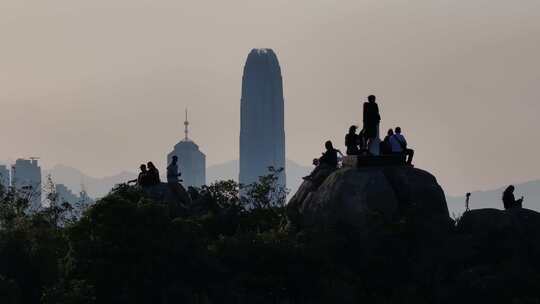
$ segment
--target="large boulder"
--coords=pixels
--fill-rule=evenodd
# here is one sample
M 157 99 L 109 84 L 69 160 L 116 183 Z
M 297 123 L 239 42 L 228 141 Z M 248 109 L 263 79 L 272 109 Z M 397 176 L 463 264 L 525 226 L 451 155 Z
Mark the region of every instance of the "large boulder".
M 540 213 L 531 210 L 519 208 L 514 208 L 509 210 L 487 209 L 478 209 L 465 212 L 457 224 L 456 232 L 453 238 L 453 250 L 448 253 L 457 260 L 452 269 L 455 285 L 463 293 L 468 294 L 471 303 L 487 302 L 492 303 L 527 303 L 527 299 L 533 290 L 537 291 L 540 281 Z M 538 296 L 534 296 L 535 302 Z
M 414 222 L 418 228 L 428 231 L 449 231 L 451 222 L 443 190 L 437 182 L 434 176 L 425 171 L 407 166 L 392 166 L 388 167 L 344 168 L 332 172 L 320 185 L 314 185 L 312 181 L 305 181 L 287 205 L 289 218 L 292 224 L 299 227 L 330 225 L 341 223 L 360 227 L 364 227 L 374 219 L 387 222 L 404 221 Z
M 474 248 L 481 250 L 488 248 L 484 254 L 494 255 L 511 256 L 517 253 L 524 253 L 528 254 L 532 253 L 536 256 L 540 255 L 540 213 L 528 209 L 520 208 L 512 208 L 508 210 L 488 209 L 478 209 L 465 212 L 459 221 L 457 227 L 458 234 L 467 238 Z

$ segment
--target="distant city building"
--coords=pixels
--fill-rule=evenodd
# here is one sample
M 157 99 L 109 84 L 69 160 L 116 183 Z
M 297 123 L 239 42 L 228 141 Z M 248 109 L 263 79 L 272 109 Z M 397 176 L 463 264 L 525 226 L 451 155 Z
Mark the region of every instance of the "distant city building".
M 76 206 L 79 202 L 79 196 L 78 196 L 71 191 L 66 185 L 62 184 L 57 184 L 55 185 L 55 189 L 57 196 L 57 198 L 58 202 L 63 203 L 65 202 L 71 204 L 69 205 Z
M 0 185 L 3 189 L 4 191 L 8 189 L 10 185 L 10 172 L 7 166 L 3 165 L 0 165 Z
M 77 195 L 70 189 L 66 185 L 62 184 L 56 184 L 55 189 L 57 202 L 61 204 L 68 203 L 72 207 L 72 211 L 70 215 L 77 217 L 81 216 L 83 211 L 92 204 L 95 202 L 88 196 L 83 185 L 81 192 Z
M 34 210 L 41 208 L 42 187 L 41 169 L 38 163 L 38 158 L 32 158 L 30 159 L 17 159 L 15 163 L 12 167 L 11 180 L 12 185 L 19 194 L 26 198 L 30 199 L 29 204 L 29 208 Z
M 182 174 L 183 175 L 179 178 L 183 180 L 182 184 L 186 187 L 192 186 L 193 187 L 199 187 L 206 184 L 206 155 L 199 150 L 199 146 L 189 139 L 188 128 L 189 124 L 186 109 L 186 115 L 184 124 L 185 126 L 185 135 L 183 140 L 176 144 L 171 152 L 167 156 L 167 165 L 171 162 L 174 155 L 178 157 L 179 161 L 178 165 L 179 169 Z
M 272 166 L 277 169 L 283 168 L 285 171 L 285 142 L 284 119 L 284 102 L 281 71 L 277 57 L 272 49 L 253 49 L 247 57 L 242 80 L 241 112 L 239 181 L 243 184 L 248 184 L 257 181 L 259 177 L 268 174 L 268 167 Z M 279 182 L 282 186 L 286 186 L 286 175 L 284 170 Z

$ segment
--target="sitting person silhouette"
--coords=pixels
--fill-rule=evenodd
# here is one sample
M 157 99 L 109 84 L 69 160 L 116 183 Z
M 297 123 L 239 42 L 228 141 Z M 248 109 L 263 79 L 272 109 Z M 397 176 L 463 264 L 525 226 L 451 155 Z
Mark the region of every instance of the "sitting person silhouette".
M 394 134 L 394 133 L 393 129 L 389 129 L 384 139 L 381 143 L 381 154 L 385 155 L 392 154 L 392 149 L 390 140 Z
M 343 155 L 340 151 L 334 148 L 332 143 L 329 139 L 325 144 L 326 151 L 322 153 L 322 156 L 318 159 L 314 159 L 313 163 L 316 167 L 311 174 L 303 178 L 304 180 L 308 180 L 316 182 L 320 181 L 320 182 L 324 181 L 324 178 L 338 167 L 338 154 Z
M 321 158 L 319 158 L 319 164 L 325 164 L 333 168 L 337 168 L 338 164 L 338 155 L 339 153 L 342 157 L 343 156 L 342 152 L 339 150 L 334 148 L 332 142 L 329 140 L 325 142 L 325 146 L 326 150 L 323 154 Z
M 128 184 L 133 183 L 137 183 L 138 186 L 145 187 L 149 185 L 148 173 L 147 168 L 145 164 L 141 164 L 140 167 L 140 172 L 138 175 L 137 179 L 131 180 L 130 180 L 127 182 Z
M 142 187 L 144 187 L 148 186 L 149 182 L 149 178 L 147 169 L 145 164 L 141 164 L 140 167 L 140 172 L 137 179 L 137 184 Z
M 349 131 L 346 135 L 345 138 L 345 145 L 347 149 L 346 151 L 347 155 L 358 155 L 360 151 L 358 147 L 360 143 L 360 137 L 357 133 L 356 135 L 357 127 L 358 126 L 352 125 L 354 126 L 350 126 Z
M 148 171 L 148 182 L 150 186 L 157 185 L 161 183 L 158 169 L 156 168 L 152 162 L 148 162 L 147 165 Z
M 514 194 L 515 187 L 513 185 L 509 185 L 504 191 L 502 196 L 503 204 L 505 210 L 512 208 L 521 208 L 524 199 L 523 195 L 520 199 L 516 200 Z
M 406 163 L 410 165 L 412 164 L 412 160 L 414 155 L 414 150 L 407 147 L 407 142 L 405 138 L 402 134 L 402 131 L 400 127 L 396 127 L 395 130 L 394 134 L 390 139 L 390 141 L 392 153 L 400 154 L 404 155 L 407 159 L 406 158 Z
M 182 175 L 181 174 L 178 170 L 178 156 L 174 155 L 171 162 L 167 167 L 167 182 L 170 183 L 176 184 L 180 181 L 178 177 Z
M 361 155 L 369 154 L 369 153 L 367 145 L 367 139 L 365 135 L 365 131 L 363 128 L 358 135 L 359 143 L 359 150 Z

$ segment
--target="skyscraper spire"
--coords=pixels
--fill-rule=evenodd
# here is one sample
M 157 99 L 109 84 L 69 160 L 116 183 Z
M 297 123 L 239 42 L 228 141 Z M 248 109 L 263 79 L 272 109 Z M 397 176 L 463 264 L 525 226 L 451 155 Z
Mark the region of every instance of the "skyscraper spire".
M 184 134 L 185 132 L 185 139 L 183 140 L 188 141 L 189 137 L 188 139 L 188 131 L 189 133 L 188 128 L 189 124 L 188 117 L 188 111 L 186 107 L 185 112 L 185 119 L 184 123 L 185 129 Z

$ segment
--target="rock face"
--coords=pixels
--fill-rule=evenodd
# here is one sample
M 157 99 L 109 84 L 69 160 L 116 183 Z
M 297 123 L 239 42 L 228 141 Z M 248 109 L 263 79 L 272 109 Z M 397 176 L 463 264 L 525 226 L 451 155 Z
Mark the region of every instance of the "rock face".
M 433 175 L 423 170 L 405 166 L 393 167 L 343 168 L 330 173 L 319 186 L 317 182 L 305 181 L 290 201 L 287 207 L 290 220 L 295 224 L 301 227 L 313 225 L 343 223 L 362 227 L 375 217 L 387 221 L 391 221 L 396 219 L 413 221 L 419 224 L 423 230 L 448 230 L 450 226 L 450 219 L 444 193 Z
M 507 210 L 487 209 L 477 209 L 466 212 L 459 221 L 456 228 L 456 233 L 452 235 L 451 241 L 453 244 L 448 252 L 447 260 L 453 260 L 455 263 L 444 262 L 453 266 L 450 272 L 457 287 L 469 295 L 470 303 L 511 303 L 534 303 L 539 297 L 529 298 L 530 290 L 537 290 L 540 279 L 539 273 L 540 267 L 539 259 L 540 255 L 540 213 L 528 209 L 516 208 Z

